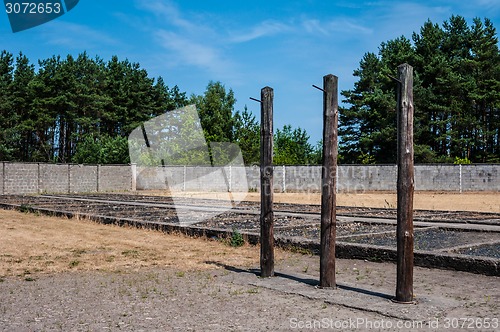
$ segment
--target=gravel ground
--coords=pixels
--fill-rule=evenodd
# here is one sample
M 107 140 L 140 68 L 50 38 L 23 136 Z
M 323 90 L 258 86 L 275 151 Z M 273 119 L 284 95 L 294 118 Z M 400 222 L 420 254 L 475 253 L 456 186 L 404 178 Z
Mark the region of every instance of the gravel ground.
M 248 246 L 232 248 L 220 241 L 211 241 L 164 234 L 153 231 L 98 224 L 82 220 L 49 217 L 11 211 L 0 211 L 0 331 L 269 331 L 312 330 L 314 326 L 340 331 L 361 330 L 369 323 L 383 331 L 403 331 L 396 324 L 423 324 L 406 330 L 443 331 L 449 323 L 468 323 L 462 328 L 447 328 L 454 331 L 470 331 L 472 326 L 474 330 L 493 331 L 498 330 L 500 306 L 500 278 L 475 274 L 414 267 L 414 287 L 416 304 L 402 305 L 390 301 L 395 292 L 396 268 L 395 264 L 340 259 L 336 260 L 337 289 L 318 289 L 319 271 L 319 257 L 276 250 L 276 278 L 264 279 L 258 277 L 258 247 Z
M 407 330 L 442 331 L 446 320 L 456 318 L 499 319 L 500 283 L 498 278 L 455 272 L 416 268 L 415 291 L 420 302 L 416 305 L 393 304 L 389 299 L 392 295 L 394 282 L 394 265 L 351 260 L 338 260 L 338 290 L 320 290 L 311 285 L 317 282 L 317 257 L 294 255 L 278 264 L 277 269 L 283 276 L 269 281 L 259 278 L 250 271 L 228 267 L 202 271 L 184 272 L 171 268 L 153 268 L 116 272 L 84 272 L 34 276 L 30 279 L 6 278 L 0 284 L 0 331 L 235 331 L 270 331 L 313 330 L 305 325 L 323 322 L 330 330 L 347 331 L 363 330 L 364 325 L 337 327 L 331 324 L 346 324 L 351 321 L 393 324 L 391 328 L 371 329 L 382 331 L 401 331 L 406 329 L 394 327 L 400 322 L 411 324 L 417 321 L 425 323 L 422 328 Z M 429 322 L 439 321 L 439 328 L 431 328 Z M 471 330 L 458 328 L 453 331 Z M 496 329 L 479 329 L 485 331 Z
M 498 233 L 480 232 L 456 231 L 432 228 L 430 229 L 416 229 L 414 232 L 414 246 L 415 250 L 427 250 L 425 251 L 454 247 L 454 246 L 485 242 L 498 240 Z M 342 241 L 355 243 L 372 244 L 370 245 L 396 247 L 396 237 L 395 232 L 381 235 L 373 235 L 365 237 L 347 238 L 343 238 Z
M 497 244 L 490 244 L 474 247 L 457 250 L 458 253 L 469 255 L 480 256 L 492 257 L 495 258 L 500 259 L 500 243 L 495 243 Z
M 236 274 L 217 271 L 211 271 L 200 273 L 183 273 L 166 270 L 150 270 L 131 273 L 112 274 L 106 273 L 66 274 L 42 277 L 33 282 L 13 281 L 4 282 L 0 287 L 2 302 L 0 309 L 0 331 L 100 331 L 104 330 L 117 331 L 121 330 L 128 331 L 244 331 L 267 330 L 287 330 L 290 318 L 295 317 L 299 319 L 318 318 L 322 315 L 345 319 L 359 312 L 345 308 L 324 307 L 322 303 L 306 299 L 296 295 L 284 295 L 265 289 L 238 283 Z M 376 320 L 377 314 L 362 313 L 368 317 Z

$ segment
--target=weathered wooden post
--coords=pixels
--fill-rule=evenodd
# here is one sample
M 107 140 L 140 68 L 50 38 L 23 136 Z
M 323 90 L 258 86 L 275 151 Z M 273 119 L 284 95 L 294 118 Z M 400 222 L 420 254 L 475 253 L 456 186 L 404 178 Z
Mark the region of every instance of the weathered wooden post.
M 261 191 L 260 237 L 260 259 L 261 277 L 270 277 L 274 276 L 274 242 L 273 219 L 273 168 L 272 164 L 273 158 L 273 96 L 274 98 L 273 88 L 266 87 L 261 90 L 261 131 L 260 154 L 260 169 Z
M 323 115 L 324 119 L 323 136 L 323 156 L 322 179 L 321 216 L 321 239 L 320 245 L 321 249 L 320 264 L 320 287 L 325 288 L 329 288 L 336 287 L 335 274 L 335 255 L 336 233 L 336 183 L 337 163 L 338 149 L 337 145 L 338 127 L 338 77 L 331 74 L 323 77 Z
M 403 303 L 409 303 L 413 301 L 413 269 L 414 261 L 413 248 L 414 244 L 413 221 L 414 170 L 413 126 L 414 109 L 413 100 L 413 68 L 407 64 L 403 64 L 398 67 L 399 76 L 397 116 L 398 118 L 398 137 L 397 150 L 398 158 L 397 199 L 397 277 L 396 296 L 395 301 Z

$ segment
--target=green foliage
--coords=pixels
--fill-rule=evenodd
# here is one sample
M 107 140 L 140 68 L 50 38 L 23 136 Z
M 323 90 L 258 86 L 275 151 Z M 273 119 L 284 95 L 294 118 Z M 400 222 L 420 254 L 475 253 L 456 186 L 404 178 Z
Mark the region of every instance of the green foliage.
M 87 136 L 78 144 L 72 161 L 77 163 L 94 164 L 126 164 L 130 162 L 128 151 L 128 143 L 127 138 L 119 136 L 113 137 L 105 135 L 97 137 L 91 135 Z
M 461 164 L 467 165 L 473 163 L 467 158 L 463 158 L 455 157 L 455 159 L 454 164 L 457 165 L 463 165 Z
M 232 235 L 231 236 L 230 243 L 229 243 L 231 247 L 239 247 L 243 246 L 245 242 L 244 241 L 243 235 L 236 229 L 233 229 Z
M 120 61 L 115 55 L 108 63 L 99 58 L 91 58 L 84 52 L 75 58 L 69 54 L 64 60 L 59 55 L 38 61 L 39 65 L 35 73 L 35 68 L 22 53 L 15 57 L 7 51 L 1 51 L 0 56 L 0 160 L 22 161 L 116 163 L 123 163 L 128 161 L 128 150 L 125 137 L 142 122 L 165 112 L 185 105 L 187 101 L 185 94 L 180 92 L 178 87 L 168 88 L 161 77 L 157 79 L 150 78 L 145 70 L 136 63 L 131 63 L 127 60 Z
M 397 76 L 396 70 L 398 65 L 405 62 L 410 62 L 413 55 L 410 41 L 404 37 L 396 39 L 381 44 L 379 56 L 373 53 L 366 53 L 360 63 L 360 69 L 355 71 L 354 75 L 359 77 L 359 81 L 355 83 L 355 89 L 341 92 L 346 102 L 352 106 L 348 108 L 341 108 L 340 115 L 339 135 L 341 136 L 340 147 L 346 163 L 396 163 L 396 112 L 395 85 L 388 75 Z
M 144 122 L 170 111 L 192 104 L 196 104 L 204 135 L 209 147 L 209 160 L 203 150 L 195 146 L 191 149 L 185 143 L 196 142 L 191 135 L 198 130 L 196 119 L 180 119 L 183 130 L 178 131 L 179 126 L 172 124 L 168 135 L 175 136 L 182 144 L 169 144 L 164 148 L 172 158 L 163 158 L 164 164 L 187 165 L 227 164 L 234 156 L 235 152 L 227 145 L 216 144 L 216 142 L 237 143 L 241 149 L 245 164 L 258 164 L 260 160 L 260 126 L 255 117 L 245 108 L 243 112 L 233 110 L 235 103 L 234 92 L 219 82 L 209 82 L 203 95 L 187 97 L 177 86 L 167 87 L 162 77 L 150 78 L 146 70 L 139 65 L 113 56 L 108 62 L 98 57 L 92 58 L 85 52 L 75 57 L 69 55 L 65 58 L 57 56 L 39 60 L 37 69 L 22 52 L 17 57 L 3 50 L 0 54 L 0 160 L 34 162 L 69 162 L 103 164 L 129 162 L 128 135 Z M 279 164 L 303 164 L 316 163 L 321 160 L 321 153 L 313 149 L 308 142 L 309 137 L 304 129 L 285 126 L 275 134 L 275 162 Z M 144 165 L 160 165 L 161 161 L 148 154 L 138 156 Z M 138 141 L 131 144 L 145 144 Z M 173 142 L 166 139 L 161 142 Z
M 316 144 L 312 149 L 312 151 L 310 155 L 311 164 L 316 164 L 318 165 L 323 163 L 323 140 L 321 140 L 316 143 Z M 341 159 L 340 156 L 340 152 L 339 155 L 339 159 Z
M 239 146 L 242 152 L 245 165 L 260 164 L 260 126 L 254 115 L 248 112 L 246 105 L 243 112 L 236 112 L 234 119 L 234 137 L 235 141 Z
M 413 45 L 407 38 L 402 37 L 382 43 L 377 54 L 369 52 L 365 54 L 353 76 L 359 77 L 353 89 L 341 92 L 348 106 L 341 109 L 339 130 L 343 162 L 352 163 L 363 161 L 369 155 L 375 163 L 396 163 L 396 111 L 395 84 L 387 75 L 397 76 L 397 66 L 406 62 L 414 66 L 414 95 L 415 117 L 414 122 L 415 162 L 453 162 L 452 156 L 469 159 L 474 162 L 489 162 L 500 160 L 500 56 L 496 30 L 489 19 L 475 19 L 470 27 L 462 16 L 453 16 L 440 26 L 429 21 L 425 22 L 419 33 L 412 33 Z
M 225 86 L 219 82 L 209 82 L 209 83 L 203 96 L 192 96 L 190 100 L 190 104 L 195 104 L 199 113 L 200 120 L 204 131 L 207 142 L 233 142 L 233 126 L 234 122 L 233 115 L 234 105 L 236 101 L 234 97 L 234 92 L 230 89 L 226 91 Z
M 311 164 L 313 161 L 313 149 L 309 142 L 308 143 L 309 137 L 306 131 L 300 128 L 292 129 L 291 125 L 286 125 L 281 129 L 277 130 L 274 136 L 274 152 L 273 163 L 279 165 L 284 165 Z

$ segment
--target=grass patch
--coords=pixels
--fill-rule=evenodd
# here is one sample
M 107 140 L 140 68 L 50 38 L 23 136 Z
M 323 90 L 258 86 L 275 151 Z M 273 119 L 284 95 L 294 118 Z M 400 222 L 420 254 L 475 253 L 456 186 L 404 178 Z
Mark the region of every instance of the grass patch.
M 307 248 L 304 248 L 300 246 L 293 245 L 286 248 L 287 249 L 293 253 L 300 253 L 298 254 L 313 256 L 314 254 L 312 250 Z
M 128 257 L 137 258 L 139 255 L 139 251 L 137 250 L 126 250 L 121 252 L 122 255 Z
M 76 260 L 74 260 L 69 263 L 69 267 L 72 268 L 77 267 L 80 263 L 80 261 Z
M 233 229 L 233 232 L 230 241 L 230 246 L 233 247 L 240 247 L 244 245 L 245 243 L 243 236 L 237 229 Z
M 25 204 L 21 204 L 19 208 L 19 211 L 23 213 L 27 213 L 31 212 L 33 208 L 29 205 Z
M 38 216 L 17 211 L 0 209 L 0 233 L 2 237 L 0 244 L 0 275 L 4 277 L 17 276 L 23 278 L 25 271 L 49 273 L 67 272 L 83 266 L 89 270 L 126 271 L 132 266 L 143 268 L 161 266 L 172 266 L 178 271 L 204 271 L 215 267 L 205 262 L 219 262 L 223 264 L 238 267 L 249 267 L 259 263 L 259 252 L 255 247 L 243 246 L 236 251 L 226 243 L 200 238 L 193 238 L 183 235 L 166 234 L 158 231 L 111 225 L 105 225 L 90 221 L 83 222 L 62 217 Z M 233 244 L 241 243 L 241 238 L 235 237 Z

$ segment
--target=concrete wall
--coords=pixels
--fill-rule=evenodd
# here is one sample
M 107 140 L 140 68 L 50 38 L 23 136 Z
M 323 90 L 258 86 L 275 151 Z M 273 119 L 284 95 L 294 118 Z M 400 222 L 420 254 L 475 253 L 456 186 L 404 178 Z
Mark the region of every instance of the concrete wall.
M 40 171 L 39 192 L 64 193 L 68 193 L 70 189 L 69 183 L 70 171 L 70 165 L 58 164 L 40 164 Z
M 129 165 L 88 165 L 66 164 L 22 163 L 0 162 L 0 194 L 25 194 L 48 193 L 70 193 L 114 191 L 135 190 L 134 184 L 132 180 L 133 168 Z
M 500 191 L 500 165 L 415 165 L 415 189 L 425 191 Z M 206 177 L 215 169 L 210 167 L 182 167 L 148 168 L 139 168 L 137 180 L 137 189 L 168 189 L 170 184 L 172 189 L 179 191 L 225 191 L 228 185 L 219 177 Z M 340 165 L 337 174 L 339 192 L 392 191 L 396 191 L 397 179 L 397 167 L 393 165 Z M 321 186 L 322 166 L 275 166 L 273 171 L 274 175 L 274 188 L 276 192 L 320 192 Z M 260 169 L 257 165 L 244 168 L 249 191 L 260 191 Z M 232 175 L 230 184 L 233 191 L 238 191 L 234 188 L 243 188 L 242 177 Z M 229 167 L 225 167 L 226 181 L 234 171 L 234 166 L 232 173 Z M 171 184 L 166 180 L 170 179 Z
M 99 165 L 99 180 L 98 182 L 99 186 L 98 191 L 104 192 L 107 191 L 123 191 L 132 190 L 133 186 L 132 179 L 132 171 L 130 165 Z
M 194 167 L 176 166 L 174 167 L 137 167 L 137 179 L 136 181 L 138 190 L 164 190 L 169 189 L 177 191 L 196 191 L 201 190 L 218 192 L 237 191 L 247 191 L 247 177 L 256 176 L 256 185 L 260 184 L 259 171 L 259 167 L 256 172 L 247 172 L 253 168 L 229 166 L 223 167 Z
M 69 192 L 73 193 L 86 192 L 98 192 L 98 177 L 97 172 L 98 170 L 96 165 L 70 165 L 70 171 Z
M 30 194 L 38 193 L 39 183 L 39 169 L 38 164 L 23 164 L 18 163 L 14 164 L 5 164 L 4 168 L 3 181 L 3 189 L 5 193 L 15 193 L 20 192 Z
M 476 191 L 500 191 L 500 165 L 463 165 L 462 168 L 462 187 L 467 188 L 467 190 Z
M 86 165 L 64 164 L 22 163 L 0 162 L 0 194 L 70 193 L 79 192 L 92 192 L 163 189 L 172 189 L 178 191 L 246 191 L 247 187 L 251 191 L 260 191 L 260 168 L 256 166 L 245 167 L 227 166 L 223 168 L 203 167 L 137 167 L 133 165 Z M 430 191 L 500 191 L 500 165 L 436 165 L 415 165 L 415 189 Z M 396 191 L 397 169 L 396 165 L 340 165 L 337 174 L 339 192 L 390 191 Z M 321 188 L 322 166 L 274 166 L 274 187 L 276 192 L 318 192 Z

